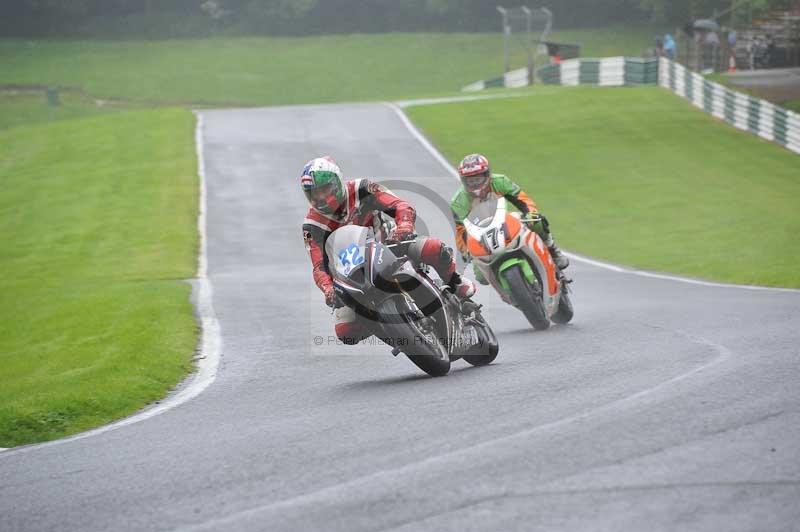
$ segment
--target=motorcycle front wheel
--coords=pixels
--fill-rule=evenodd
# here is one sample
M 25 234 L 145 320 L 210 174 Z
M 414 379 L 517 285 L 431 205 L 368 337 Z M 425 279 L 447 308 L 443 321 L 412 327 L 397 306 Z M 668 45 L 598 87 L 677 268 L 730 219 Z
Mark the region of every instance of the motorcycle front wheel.
M 477 310 L 475 318 L 480 324 L 475 326 L 480 337 L 480 343 L 462 357 L 466 362 L 474 366 L 480 366 L 487 365 L 494 361 L 499 351 L 499 344 L 496 336 L 491 328 Z
M 547 315 L 541 293 L 533 286 L 528 282 L 520 266 L 516 265 L 511 267 L 503 272 L 511 289 L 513 299 L 518 307 L 523 313 L 531 325 L 537 330 L 543 330 L 549 328 L 550 321 Z
M 499 345 L 493 331 L 487 327 L 485 330 L 480 330 L 479 334 L 482 336 L 482 340 L 479 346 L 480 352 L 464 355 L 462 358 L 471 365 L 478 366 L 488 365 L 496 359 L 499 351 Z
M 398 348 L 418 367 L 430 376 L 437 377 L 446 375 L 450 369 L 450 362 L 449 355 L 442 339 L 438 338 L 436 332 L 423 325 L 418 316 L 407 308 L 405 302 L 402 298 L 391 297 L 380 305 L 379 314 L 387 318 L 382 320 L 382 326 L 387 334 L 384 340 L 391 345 Z M 430 317 L 425 320 L 434 320 Z

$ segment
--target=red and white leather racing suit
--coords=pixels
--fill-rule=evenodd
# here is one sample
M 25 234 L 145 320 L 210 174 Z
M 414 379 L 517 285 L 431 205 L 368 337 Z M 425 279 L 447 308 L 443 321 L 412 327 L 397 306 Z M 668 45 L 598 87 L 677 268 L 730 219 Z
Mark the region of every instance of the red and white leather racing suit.
M 313 280 L 324 293 L 332 288 L 334 282 L 329 272 L 325 250 L 325 241 L 334 230 L 346 225 L 373 226 L 373 211 L 382 211 L 395 219 L 398 231 L 407 234 L 413 232 L 416 213 L 409 203 L 401 199 L 384 187 L 367 179 L 358 179 L 345 182 L 346 202 L 334 216 L 325 215 L 312 207 L 308 212 L 302 226 L 304 242 L 313 266 Z M 416 243 L 409 247 L 408 254 L 411 259 L 431 266 L 445 282 L 450 283 L 457 270 L 452 250 L 439 239 L 431 237 L 418 237 Z M 356 318 L 356 313 L 347 306 L 335 310 L 335 331 L 338 338 L 347 345 L 357 343 L 371 334 Z

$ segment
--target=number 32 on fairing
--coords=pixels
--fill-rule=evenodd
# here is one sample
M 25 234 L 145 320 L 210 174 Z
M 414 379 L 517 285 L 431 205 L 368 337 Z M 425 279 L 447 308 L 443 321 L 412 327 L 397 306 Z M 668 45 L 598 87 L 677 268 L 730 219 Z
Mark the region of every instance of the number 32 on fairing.
M 365 262 L 365 260 L 361 253 L 358 245 L 354 243 L 349 245 L 346 249 L 342 250 L 337 254 L 341 265 L 340 269 L 344 275 L 348 275 L 355 267 Z

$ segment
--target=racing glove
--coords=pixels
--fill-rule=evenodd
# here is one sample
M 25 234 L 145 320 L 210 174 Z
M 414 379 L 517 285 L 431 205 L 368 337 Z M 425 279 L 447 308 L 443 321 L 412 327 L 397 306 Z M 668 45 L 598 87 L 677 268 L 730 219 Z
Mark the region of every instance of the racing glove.
M 338 299 L 333 286 L 332 285 L 328 285 L 323 289 L 325 300 L 326 305 L 333 308 L 337 303 L 337 299 Z
M 414 235 L 414 225 L 413 214 L 403 213 L 406 215 L 398 215 L 396 219 L 396 226 L 390 235 L 389 240 L 395 241 L 399 242 L 405 240 Z
M 540 234 L 546 234 L 546 220 L 541 214 L 532 212 L 527 214 L 519 220 L 523 223 L 531 230 Z

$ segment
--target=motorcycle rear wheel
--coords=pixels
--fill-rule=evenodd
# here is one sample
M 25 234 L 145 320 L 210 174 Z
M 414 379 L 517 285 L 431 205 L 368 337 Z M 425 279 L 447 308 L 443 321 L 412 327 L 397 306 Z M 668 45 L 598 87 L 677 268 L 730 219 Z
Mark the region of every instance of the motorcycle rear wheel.
M 502 275 L 505 275 L 511 289 L 513 299 L 531 325 L 537 330 L 544 330 L 550 327 L 550 323 L 541 294 L 527 281 L 522 270 L 519 265 L 515 265 L 504 271 Z
M 390 345 L 398 347 L 416 366 L 432 377 L 444 376 L 449 372 L 451 363 L 446 349 L 442 342 L 435 338 L 431 339 L 429 334 L 422 330 L 414 315 L 407 309 L 401 300 L 393 297 L 388 299 L 381 304 L 379 311 L 381 315 L 395 318 L 386 320 L 382 325 L 388 335 Z M 398 321 L 397 317 L 403 318 Z

